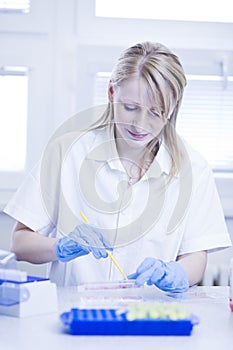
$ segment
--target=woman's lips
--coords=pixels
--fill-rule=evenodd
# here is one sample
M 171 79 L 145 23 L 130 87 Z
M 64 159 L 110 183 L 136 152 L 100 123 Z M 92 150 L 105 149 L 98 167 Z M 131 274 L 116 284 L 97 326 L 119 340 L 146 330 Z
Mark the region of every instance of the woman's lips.
M 148 134 L 146 133 L 139 133 L 128 130 L 127 130 L 130 135 L 135 139 L 141 140 L 145 138 Z

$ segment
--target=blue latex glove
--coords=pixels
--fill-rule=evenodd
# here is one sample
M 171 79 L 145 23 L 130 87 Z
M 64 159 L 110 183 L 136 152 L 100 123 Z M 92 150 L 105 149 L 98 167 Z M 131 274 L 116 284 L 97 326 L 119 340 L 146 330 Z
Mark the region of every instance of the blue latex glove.
M 91 251 L 96 259 L 105 258 L 107 257 L 106 249 L 113 250 L 109 248 L 109 244 L 107 241 L 97 229 L 87 224 L 81 224 L 74 229 L 68 236 L 61 238 L 57 241 L 55 250 L 57 256 L 59 260 L 63 262 L 67 262 L 78 257 L 89 254 Z
M 168 292 L 186 292 L 189 288 L 189 284 L 187 276 L 181 265 L 177 262 L 173 261 L 166 263 L 161 260 L 153 258 L 146 258 L 140 265 L 134 274 L 128 276 L 129 279 L 135 279 L 136 281 L 135 283 L 140 286 L 147 282 L 148 285 L 155 285 L 162 290 Z

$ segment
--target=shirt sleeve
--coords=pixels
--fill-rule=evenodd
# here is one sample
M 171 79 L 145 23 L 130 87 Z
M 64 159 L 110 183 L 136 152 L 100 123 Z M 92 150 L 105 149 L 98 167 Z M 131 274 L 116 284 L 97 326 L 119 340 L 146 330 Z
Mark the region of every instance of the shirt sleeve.
M 219 196 L 217 190 L 212 170 L 208 164 L 206 163 L 201 172 L 196 178 L 196 186 L 194 185 L 190 204 L 185 222 L 183 239 L 180 247 L 179 254 L 180 255 L 197 251 L 205 250 L 211 252 L 229 247 L 232 245 L 225 221 L 224 215 Z
M 76 225 L 76 217 L 72 213 L 69 207 L 69 203 L 64 200 L 63 191 L 61 187 L 61 177 L 63 162 L 71 144 L 77 137 L 77 133 L 67 133 L 51 140 L 37 165 L 34 168 L 28 175 L 13 197 L 4 209 L 4 212 L 33 230 L 47 236 L 53 236 L 60 234 L 68 234 Z
M 40 163 L 38 163 L 30 173 L 26 177 L 24 181 L 10 200 L 7 204 L 3 211 L 7 214 L 12 217 L 17 221 L 22 223 L 34 231 L 40 232 L 46 231 L 51 232 L 53 225 L 50 219 L 44 204 L 41 192 L 41 187 L 39 179 Z

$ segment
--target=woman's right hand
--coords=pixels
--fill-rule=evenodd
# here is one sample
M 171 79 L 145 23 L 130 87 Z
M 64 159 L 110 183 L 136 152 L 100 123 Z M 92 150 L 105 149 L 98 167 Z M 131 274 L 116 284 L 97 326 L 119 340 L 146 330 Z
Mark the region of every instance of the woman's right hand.
M 56 255 L 59 260 L 63 262 L 67 262 L 78 257 L 91 253 L 92 253 L 96 259 L 105 258 L 107 257 L 106 249 L 112 250 L 109 243 L 103 236 L 98 229 L 95 228 L 88 224 L 82 224 L 77 226 L 74 230 L 65 237 L 61 238 L 57 241 L 55 251 L 56 251 Z

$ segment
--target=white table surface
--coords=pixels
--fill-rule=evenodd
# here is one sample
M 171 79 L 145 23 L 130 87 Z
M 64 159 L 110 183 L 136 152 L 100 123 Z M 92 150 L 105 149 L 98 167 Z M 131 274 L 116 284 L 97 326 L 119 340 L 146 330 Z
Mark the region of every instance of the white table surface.
M 56 313 L 18 318 L 0 315 L 0 349 L 9 350 L 23 350 L 28 349 L 39 350 L 51 349 L 58 350 L 62 349 L 73 350 L 105 349 L 112 350 L 130 349 L 157 350 L 180 350 L 184 349 L 188 350 L 217 349 L 221 350 L 229 349 L 233 349 L 233 314 L 230 310 L 229 305 L 229 287 L 193 287 L 185 295 L 180 298 L 181 303 L 185 303 L 190 312 L 196 315 L 199 319 L 199 324 L 194 326 L 191 336 L 79 336 L 67 334 L 64 329 L 59 317 L 62 312 L 69 311 L 71 307 L 78 307 L 77 288 L 58 288 L 59 311 Z

